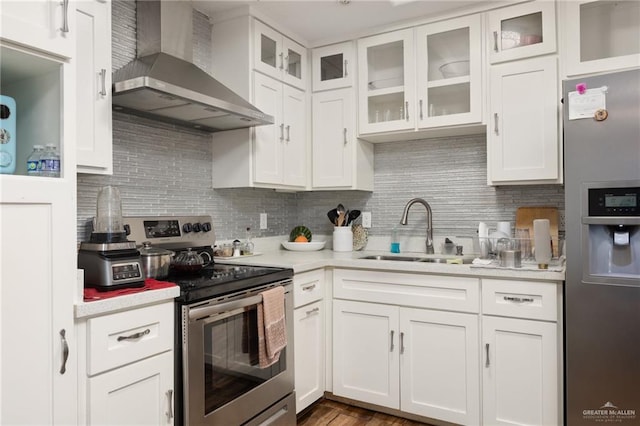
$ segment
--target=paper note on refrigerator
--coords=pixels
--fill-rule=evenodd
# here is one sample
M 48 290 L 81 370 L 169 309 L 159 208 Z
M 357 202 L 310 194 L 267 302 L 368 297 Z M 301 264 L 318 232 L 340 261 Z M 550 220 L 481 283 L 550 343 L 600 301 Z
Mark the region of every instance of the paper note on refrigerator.
M 594 118 L 595 112 L 601 109 L 605 110 L 606 94 L 606 88 L 587 89 L 582 95 L 577 91 L 569 92 L 568 96 L 569 120 L 583 119 L 588 118 Z

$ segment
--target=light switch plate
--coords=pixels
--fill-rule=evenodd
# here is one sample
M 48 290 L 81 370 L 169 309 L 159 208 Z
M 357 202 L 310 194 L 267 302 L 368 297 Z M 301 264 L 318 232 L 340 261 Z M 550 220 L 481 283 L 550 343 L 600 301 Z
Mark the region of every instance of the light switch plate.
M 267 228 L 267 213 L 260 213 L 260 229 L 262 230 L 266 230 Z

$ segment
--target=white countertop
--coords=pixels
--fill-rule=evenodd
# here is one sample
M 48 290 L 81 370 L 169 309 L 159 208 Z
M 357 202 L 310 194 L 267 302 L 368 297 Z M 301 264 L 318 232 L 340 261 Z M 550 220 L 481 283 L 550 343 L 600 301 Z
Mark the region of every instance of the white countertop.
M 513 269 L 503 268 L 493 265 L 486 266 L 465 264 L 453 264 L 421 262 L 360 259 L 365 256 L 377 255 L 394 256 L 386 251 L 372 250 L 349 252 L 336 252 L 326 248 L 320 251 L 304 252 L 290 251 L 283 249 L 276 249 L 267 251 L 255 256 L 244 256 L 237 258 L 226 258 L 217 262 L 224 263 L 232 263 L 262 266 L 272 266 L 292 268 L 297 273 L 324 267 L 338 267 L 364 269 L 373 269 L 402 272 L 434 273 L 452 275 L 519 279 L 553 281 L 564 281 L 565 277 L 564 267 L 555 267 L 549 270 L 540 270 L 533 265 L 525 264 L 523 268 Z M 448 258 L 455 258 L 455 256 L 434 255 L 412 252 L 404 252 L 396 256 Z
M 220 263 L 230 263 L 263 266 L 285 267 L 293 269 L 295 274 L 319 268 L 334 267 L 383 270 L 399 272 L 430 273 L 463 276 L 511 279 L 519 279 L 562 282 L 565 278 L 565 267 L 554 267 L 549 270 L 540 270 L 534 265 L 525 263 L 523 268 L 514 269 L 502 268 L 495 265 L 484 266 L 465 264 L 456 264 L 360 259 L 366 256 L 394 256 L 386 250 L 369 250 L 349 252 L 334 252 L 330 247 L 317 251 L 302 252 L 286 250 L 280 246 L 278 237 L 271 237 L 256 250 L 261 254 L 253 256 L 243 256 L 235 258 L 216 259 Z M 100 300 L 75 303 L 75 317 L 79 319 L 138 307 L 150 304 L 161 303 L 178 297 L 180 293 L 179 286 L 157 290 L 152 290 Z M 396 256 L 452 258 L 456 256 L 432 255 L 410 251 L 401 253 Z M 79 293 L 82 294 L 82 271 L 79 271 Z M 371 244 L 375 248 L 381 247 Z

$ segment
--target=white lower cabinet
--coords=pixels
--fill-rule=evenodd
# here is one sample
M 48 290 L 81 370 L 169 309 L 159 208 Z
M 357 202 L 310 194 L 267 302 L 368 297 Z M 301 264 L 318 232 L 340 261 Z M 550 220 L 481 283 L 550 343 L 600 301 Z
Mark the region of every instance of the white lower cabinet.
M 558 370 L 556 336 L 556 324 L 529 320 L 484 316 L 483 321 L 484 362 L 483 377 L 483 419 L 485 425 L 553 425 L 558 424 L 557 412 L 558 394 L 557 378 Z
M 300 412 L 317 400 L 323 397 L 325 388 L 325 309 L 323 297 L 324 289 L 324 268 L 312 271 L 296 274 L 294 278 L 294 329 L 295 369 L 296 414 Z
M 545 426 L 562 424 L 562 382 L 561 377 L 562 335 L 556 320 L 561 317 L 561 285 L 554 282 L 534 282 L 513 280 L 482 279 L 483 316 L 482 321 L 483 381 L 482 385 L 483 405 L 483 425 L 538 425 Z
M 461 424 L 478 424 L 480 420 L 480 379 L 478 299 L 479 283 L 477 279 L 436 275 L 336 269 L 334 273 L 333 328 L 333 391 L 335 395 L 389 408 L 420 416 Z M 425 309 L 439 302 L 448 309 L 457 309 L 462 312 Z
M 174 421 L 174 318 L 174 304 L 172 300 L 163 303 L 95 317 L 80 321 L 78 325 L 80 339 L 85 340 L 86 351 L 81 354 L 79 363 L 81 367 L 80 388 L 85 390 L 84 412 L 80 414 L 81 423 L 91 425 L 172 425 Z

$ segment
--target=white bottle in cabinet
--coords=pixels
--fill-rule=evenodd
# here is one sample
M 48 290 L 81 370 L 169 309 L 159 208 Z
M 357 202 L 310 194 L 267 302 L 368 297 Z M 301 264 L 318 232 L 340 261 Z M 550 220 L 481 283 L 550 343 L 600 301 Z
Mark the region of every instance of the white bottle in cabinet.
M 488 171 L 488 183 L 492 185 L 505 184 L 548 183 L 562 183 L 561 142 L 558 129 L 559 113 L 559 99 L 557 59 L 553 57 L 536 58 L 491 66 L 490 113 L 490 123 L 487 127 Z
M 303 90 L 306 90 L 307 75 L 307 53 L 304 47 L 257 20 L 253 20 L 254 48 L 254 63 L 255 69 L 281 81 Z
M 76 40 L 76 76 L 77 117 L 75 121 L 77 126 L 77 154 L 78 172 L 101 174 L 111 174 L 113 166 L 112 155 L 111 60 L 111 1 L 93 0 L 75 2 L 77 31 L 79 35 Z
M 479 14 L 440 22 L 422 26 L 416 29 L 417 93 L 417 120 L 419 128 L 423 128 L 474 123 L 479 123 L 482 119 L 481 51 L 480 47 L 481 31 L 481 18 Z
M 498 9 L 488 13 L 489 24 L 488 39 L 490 51 L 489 59 L 492 64 L 535 56 L 547 54 L 556 52 L 557 45 L 556 34 L 556 24 L 555 1 L 539 0 Z
M 564 23 L 564 34 L 565 42 L 561 57 L 566 58 L 566 72 L 567 76 L 626 69 L 640 66 L 640 2 L 634 1 L 626 1 L 614 2 L 608 1 L 577 0 L 560 2 L 562 22 Z
M 0 28 L 0 37 L 21 45 L 43 51 L 65 58 L 70 58 L 74 55 L 75 45 L 74 15 L 72 5 L 69 0 L 32 0 L 28 1 L 12 0 L 7 1 L 3 0 L 1 5 L 0 16 L 1 21 Z
M 330 189 L 373 190 L 373 148 L 371 143 L 357 139 L 356 132 L 355 92 L 353 88 L 346 88 L 315 93 L 313 95 L 313 116 L 312 161 L 313 177 L 312 188 L 317 189 Z
M 359 134 L 415 129 L 415 82 L 414 29 L 406 29 L 365 38 L 358 40 L 358 73 L 359 105 L 358 112 Z
M 352 40 L 347 42 L 337 44 L 313 49 L 312 54 L 312 83 L 314 92 L 349 87 L 353 86 L 353 79 L 356 69 L 355 52 Z

